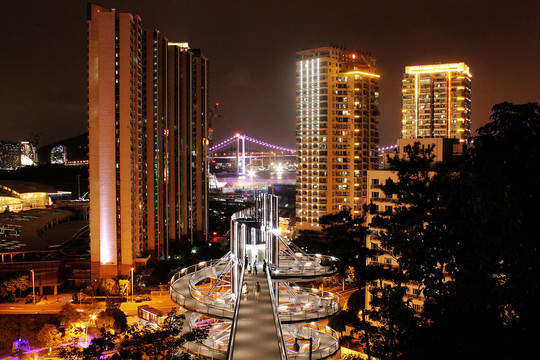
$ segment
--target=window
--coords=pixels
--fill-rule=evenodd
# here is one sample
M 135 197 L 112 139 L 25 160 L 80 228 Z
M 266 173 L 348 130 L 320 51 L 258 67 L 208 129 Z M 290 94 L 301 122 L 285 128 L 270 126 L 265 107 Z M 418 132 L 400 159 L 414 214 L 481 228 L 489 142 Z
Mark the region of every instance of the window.
M 373 178 L 372 181 L 372 185 L 379 185 L 379 179 L 377 178 Z
M 379 192 L 372 192 L 372 198 L 379 198 Z
M 392 262 L 392 259 L 390 258 L 385 258 L 385 262 L 386 264 L 390 264 L 391 266 Z

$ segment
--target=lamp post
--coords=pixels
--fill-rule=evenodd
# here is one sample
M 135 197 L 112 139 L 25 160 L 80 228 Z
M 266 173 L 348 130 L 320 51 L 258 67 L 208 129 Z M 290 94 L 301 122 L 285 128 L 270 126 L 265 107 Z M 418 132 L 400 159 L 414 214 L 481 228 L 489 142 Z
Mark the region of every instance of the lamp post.
M 131 271 L 131 292 L 132 302 L 134 302 L 134 296 L 133 291 L 134 287 L 133 283 L 134 277 L 134 269 L 132 266 Z
M 81 323 L 81 326 L 85 335 L 85 347 L 88 347 L 88 343 L 87 328 L 84 323 Z
M 32 290 L 33 300 L 33 304 L 35 304 L 35 281 L 34 270 L 32 269 L 30 270 L 32 274 Z
M 309 360 L 312 360 L 312 352 L 313 340 L 310 336 L 309 338 L 295 338 L 295 342 L 293 345 L 293 350 L 298 353 L 300 349 L 300 344 L 299 346 L 298 341 L 309 341 L 310 345 L 309 346 Z

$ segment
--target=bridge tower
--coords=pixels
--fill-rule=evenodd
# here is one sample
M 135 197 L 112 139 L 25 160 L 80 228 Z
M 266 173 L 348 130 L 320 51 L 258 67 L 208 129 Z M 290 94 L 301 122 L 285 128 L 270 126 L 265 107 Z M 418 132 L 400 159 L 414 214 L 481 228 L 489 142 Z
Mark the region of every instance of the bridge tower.
M 236 145 L 237 149 L 236 153 L 237 161 L 237 175 L 241 176 L 242 175 L 246 175 L 246 165 L 245 144 L 245 135 L 242 135 L 238 133 L 236 135 Z

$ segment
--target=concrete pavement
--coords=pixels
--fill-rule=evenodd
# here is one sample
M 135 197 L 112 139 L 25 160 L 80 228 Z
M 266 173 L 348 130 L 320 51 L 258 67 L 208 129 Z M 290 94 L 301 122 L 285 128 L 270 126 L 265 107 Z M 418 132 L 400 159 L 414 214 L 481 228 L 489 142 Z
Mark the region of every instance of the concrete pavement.
M 247 359 L 251 360 L 255 358 L 264 359 L 280 359 L 281 357 L 278 344 L 279 340 L 273 317 L 273 313 L 268 283 L 264 274 L 261 275 L 247 275 L 244 279 L 248 286 L 249 290 L 248 300 L 246 302 L 242 297 L 239 310 L 233 356 L 234 360 L 242 360 Z M 259 281 L 261 288 L 260 302 L 255 301 L 254 284 Z

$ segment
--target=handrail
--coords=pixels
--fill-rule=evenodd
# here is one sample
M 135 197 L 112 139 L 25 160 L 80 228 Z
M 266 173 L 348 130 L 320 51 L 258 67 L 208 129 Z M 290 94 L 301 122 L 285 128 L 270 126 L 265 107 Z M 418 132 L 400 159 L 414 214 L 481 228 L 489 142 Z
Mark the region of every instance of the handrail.
M 316 323 L 309 323 L 298 326 L 299 334 L 306 338 L 313 338 L 318 344 L 312 351 L 312 355 L 314 359 L 320 359 L 327 358 L 337 353 L 340 349 L 338 333 L 330 327 Z M 290 355 L 290 360 L 304 359 L 306 358 L 305 354 L 292 352 Z M 289 325 L 289 332 L 292 333 L 290 327 Z
M 301 302 L 305 301 L 309 303 L 309 297 L 315 297 L 314 305 L 312 309 L 306 309 L 304 306 L 301 311 L 290 311 L 282 310 L 278 308 L 280 319 L 282 323 L 308 322 L 320 320 L 335 315 L 340 309 L 339 297 L 334 293 L 323 290 L 293 286 L 289 291 L 294 291 L 297 296 L 297 300 Z M 279 300 L 284 300 L 288 295 L 281 295 Z
M 191 293 L 191 289 L 189 286 L 189 278 L 187 281 L 189 297 L 183 294 L 174 288 L 177 281 L 188 276 L 189 275 L 205 269 L 208 270 L 215 264 L 222 262 L 223 258 L 214 260 L 199 263 L 182 269 L 171 277 L 171 284 L 169 292 L 171 299 L 176 303 L 189 310 L 219 318 L 232 319 L 233 310 L 205 303 L 193 297 Z
M 288 360 L 288 354 L 284 338 L 283 329 L 282 329 L 277 309 L 278 305 L 275 298 L 272 287 L 272 281 L 270 275 L 270 271 L 267 271 L 266 273 L 268 284 L 270 297 L 272 304 L 272 308 L 273 316 L 276 328 L 278 331 L 278 344 L 280 351 L 282 360 Z
M 232 360 L 234 345 L 236 334 L 236 330 L 238 319 L 238 313 L 240 306 L 241 294 L 239 289 L 238 297 L 237 295 L 233 318 L 231 326 L 231 331 L 228 344 L 227 351 L 227 357 L 226 355 L 227 360 Z M 239 284 L 240 287 L 244 282 L 244 262 L 240 262 L 236 265 L 240 267 L 241 274 Z

